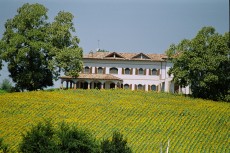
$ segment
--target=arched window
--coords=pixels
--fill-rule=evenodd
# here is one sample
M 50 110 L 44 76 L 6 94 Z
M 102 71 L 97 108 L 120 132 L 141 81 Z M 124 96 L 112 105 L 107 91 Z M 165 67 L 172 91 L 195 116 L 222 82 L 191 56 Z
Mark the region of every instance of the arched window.
M 124 87 L 124 89 L 129 89 L 129 84 L 125 84 Z
M 87 89 L 88 87 L 88 83 L 86 82 L 81 82 L 80 84 L 80 88 L 83 89 Z
M 152 69 L 152 71 L 151 69 L 152 75 L 157 75 L 157 70 L 156 69 Z
M 144 71 L 141 67 L 138 72 L 140 72 L 137 74 L 141 75 L 144 75 Z
M 100 67 L 98 69 L 98 74 L 103 74 L 103 69 L 104 68 Z
M 151 88 L 152 91 L 156 91 L 156 85 L 152 85 Z
M 138 91 L 139 90 L 143 90 L 144 88 L 144 86 L 140 84 L 137 86 Z
M 130 69 L 128 68 L 125 69 L 125 74 L 130 74 Z
M 94 88 L 97 89 L 101 89 L 101 82 L 96 82 L 98 83 L 94 83 Z
M 109 69 L 111 70 L 109 71 L 111 75 L 112 74 L 118 74 L 118 69 L 114 67 Z
M 90 73 L 90 69 L 87 65 L 84 69 L 84 73 L 88 73 L 86 74 Z
M 115 87 L 115 83 L 111 83 L 110 85 L 110 89 L 114 89 Z

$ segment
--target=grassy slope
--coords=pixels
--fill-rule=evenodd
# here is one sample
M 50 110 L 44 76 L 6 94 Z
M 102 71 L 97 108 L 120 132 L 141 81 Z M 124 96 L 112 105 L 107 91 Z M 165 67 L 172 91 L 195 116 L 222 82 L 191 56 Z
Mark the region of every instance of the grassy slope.
M 0 88 L 0 94 L 7 93 L 5 90 L 1 90 Z
M 230 103 L 206 101 L 198 99 L 194 99 L 162 93 L 126 91 L 122 90 L 75 90 L 77 91 L 70 90 L 68 91 L 42 92 L 43 91 L 36 92 L 1 94 L 0 97 L 0 137 L 3 137 L 12 147 L 16 148 L 20 139 L 20 135 L 27 130 L 34 124 L 46 118 L 51 118 L 55 123 L 63 121 L 76 124 L 81 127 L 89 129 L 98 139 L 109 138 L 114 130 L 119 130 L 127 137 L 129 145 L 132 147 L 134 152 L 159 152 L 161 142 L 165 150 L 168 139 L 170 139 L 170 152 L 218 152 L 223 153 L 229 151 L 230 115 Z

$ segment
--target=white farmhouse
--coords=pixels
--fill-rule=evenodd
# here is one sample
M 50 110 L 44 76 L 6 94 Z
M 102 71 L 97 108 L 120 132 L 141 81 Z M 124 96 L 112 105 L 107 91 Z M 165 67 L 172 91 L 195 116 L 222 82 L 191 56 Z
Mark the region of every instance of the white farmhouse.
M 155 54 L 133 53 L 128 53 L 106 52 L 97 52 L 95 53 L 91 52 L 88 54 L 83 56 L 83 61 L 84 65 L 83 70 L 77 78 L 73 78 L 68 76 L 64 76 L 60 77 L 61 81 L 61 88 L 64 88 L 63 82 L 65 82 L 65 88 L 72 88 L 94 89 L 95 88 L 102 89 L 121 88 L 135 90 L 154 91 L 175 92 L 179 92 L 188 93 L 188 89 L 181 89 L 172 82 L 172 76 L 169 76 L 167 73 L 172 65 L 167 59 L 167 56 L 164 54 Z

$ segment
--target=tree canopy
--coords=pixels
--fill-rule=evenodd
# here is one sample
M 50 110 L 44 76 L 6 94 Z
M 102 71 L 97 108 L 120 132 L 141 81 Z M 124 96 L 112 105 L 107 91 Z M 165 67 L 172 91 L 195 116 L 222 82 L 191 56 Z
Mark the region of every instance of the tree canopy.
M 112 140 L 106 139 L 101 142 L 101 147 L 102 153 L 132 153 L 132 151 L 130 147 L 128 145 L 127 140 L 123 138 L 123 134 L 119 133 L 121 132 L 116 131 L 114 132 L 113 133 Z
M 100 151 L 99 145 L 93 135 L 85 130 L 78 128 L 74 125 L 70 125 L 64 122 L 58 126 L 56 127 L 53 126 L 50 121 L 45 121 L 47 122 L 40 122 L 36 125 L 32 127 L 29 131 L 22 135 L 22 141 L 19 146 L 19 152 L 26 153 L 35 153 L 33 152 L 42 153 L 76 153 L 74 152 L 81 153 L 99 153 Z
M 57 126 L 52 125 L 49 120 L 45 122 L 40 122 L 24 134 L 22 136 L 22 141 L 19 146 L 19 152 L 26 153 L 32 153 L 36 152 L 45 153 L 49 152 L 50 153 L 132 153 L 131 149 L 128 145 L 127 140 L 123 138 L 123 135 L 119 132 L 114 132 L 111 142 L 109 139 L 103 140 L 100 145 L 93 135 L 86 130 L 80 128 L 74 125 L 70 125 L 64 122 L 63 122 Z M 5 150 L 9 150 L 7 145 L 3 145 L 3 140 L 0 139 L 0 151 L 2 146 L 3 146 Z M 2 141 L 2 145 L 1 144 Z
M 45 87 L 53 85 L 53 79 L 57 79 L 62 70 L 67 75 L 77 77 L 82 68 L 82 48 L 78 47 L 79 39 L 75 36 L 71 36 L 75 31 L 73 24 L 73 16 L 71 13 L 62 11 L 58 13 L 53 22 L 49 24 L 47 15 L 48 9 L 40 4 L 30 4 L 26 3 L 17 10 L 17 14 L 12 19 L 8 19 L 5 24 L 5 31 L 0 42 L 0 60 L 3 60 L 7 62 L 11 78 L 16 84 L 16 88 L 23 90 L 33 90 L 42 89 Z
M 172 73 L 174 82 L 180 86 L 184 87 L 189 85 L 191 87 L 192 95 L 196 97 L 215 100 L 230 100 L 228 98 L 230 94 L 230 52 L 229 35 L 229 31 L 223 35 L 217 33 L 213 27 L 203 27 L 197 34 L 194 38 L 190 40 L 186 39 L 182 40 L 178 45 L 172 44 L 166 53 L 171 58 L 174 65 L 169 71 L 170 76 Z

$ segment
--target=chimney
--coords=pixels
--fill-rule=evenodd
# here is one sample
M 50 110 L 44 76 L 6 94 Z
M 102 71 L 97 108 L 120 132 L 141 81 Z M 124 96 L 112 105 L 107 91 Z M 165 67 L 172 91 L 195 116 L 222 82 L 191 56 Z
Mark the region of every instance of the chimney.
M 93 57 L 93 52 L 92 49 L 89 53 L 89 57 Z

